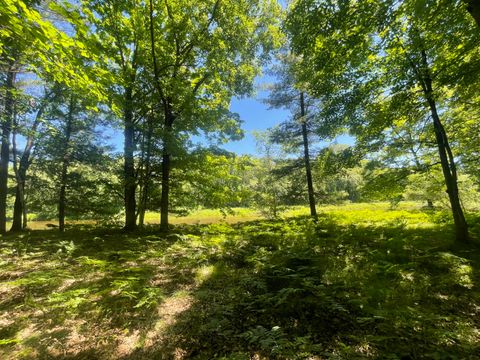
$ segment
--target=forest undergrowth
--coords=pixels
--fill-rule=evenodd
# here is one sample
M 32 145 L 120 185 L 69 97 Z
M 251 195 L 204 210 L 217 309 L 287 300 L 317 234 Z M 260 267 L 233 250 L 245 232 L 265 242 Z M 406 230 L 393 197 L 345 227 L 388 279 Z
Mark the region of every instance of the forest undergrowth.
M 75 225 L 62 234 L 54 230 L 34 231 L 3 237 L 0 258 L 0 359 L 7 359 L 323 359 L 480 359 L 480 252 L 476 241 L 469 245 L 455 245 L 453 229 L 446 212 L 415 209 L 390 210 L 373 206 L 325 208 L 316 224 L 304 215 L 275 220 L 258 220 L 234 224 L 174 225 L 169 235 L 161 235 L 155 225 L 129 235 L 115 229 Z M 478 216 L 470 214 L 471 233 L 478 239 Z

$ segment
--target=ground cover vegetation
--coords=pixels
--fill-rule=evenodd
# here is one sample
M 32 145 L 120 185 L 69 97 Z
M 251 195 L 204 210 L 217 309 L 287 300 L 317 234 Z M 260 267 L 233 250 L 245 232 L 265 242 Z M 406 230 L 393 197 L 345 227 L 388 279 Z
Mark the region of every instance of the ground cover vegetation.
M 392 211 L 386 203 L 374 205 L 362 204 L 321 208 L 318 221 L 311 221 L 307 206 L 295 211 L 305 213 L 274 220 L 258 220 L 234 224 L 186 225 L 178 226 L 168 235 L 159 235 L 157 226 L 147 228 L 134 234 L 88 226 L 77 226 L 61 233 L 54 230 L 29 232 L 19 237 L 11 234 L 5 239 L 1 257 L 2 281 L 2 358 L 138 359 L 153 358 L 245 359 L 256 358 L 387 358 L 476 359 L 479 353 L 479 296 L 478 281 L 479 251 L 469 246 L 451 244 L 454 233 L 445 212 L 432 212 L 408 204 Z M 476 225 L 470 230 L 476 235 L 480 229 Z M 469 217 L 470 221 L 478 222 L 478 217 Z
M 386 359 L 476 359 L 480 357 L 479 293 L 480 135 L 480 6 L 476 0 L 344 0 L 295 0 L 287 3 L 274 0 L 158 0 L 74 1 L 0 0 L 0 357 L 8 359 L 146 359 L 169 358 L 282 359 Z M 244 137 L 241 117 L 230 110 L 232 99 L 255 96 L 255 78 L 268 73 L 266 106 L 288 110 L 289 116 L 267 131 L 257 133 L 257 155 L 240 155 L 224 150 L 221 144 Z M 346 145 L 337 140 L 339 135 L 348 135 Z

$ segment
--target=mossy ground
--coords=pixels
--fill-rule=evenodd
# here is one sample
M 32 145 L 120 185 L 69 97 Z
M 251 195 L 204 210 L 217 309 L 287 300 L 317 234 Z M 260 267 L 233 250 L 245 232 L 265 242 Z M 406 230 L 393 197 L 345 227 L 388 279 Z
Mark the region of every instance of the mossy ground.
M 410 204 L 391 211 L 386 204 L 322 207 L 319 221 L 315 224 L 305 216 L 306 209 L 292 208 L 282 220 L 261 220 L 203 225 L 176 225 L 168 236 L 159 234 L 155 226 L 128 235 L 116 229 L 76 225 L 63 234 L 41 230 L 3 237 L 0 257 L 0 359 L 251 359 L 273 358 L 302 359 L 480 359 L 480 248 L 475 244 L 455 245 L 447 212 L 424 211 Z M 478 215 L 469 214 L 473 237 L 478 238 Z

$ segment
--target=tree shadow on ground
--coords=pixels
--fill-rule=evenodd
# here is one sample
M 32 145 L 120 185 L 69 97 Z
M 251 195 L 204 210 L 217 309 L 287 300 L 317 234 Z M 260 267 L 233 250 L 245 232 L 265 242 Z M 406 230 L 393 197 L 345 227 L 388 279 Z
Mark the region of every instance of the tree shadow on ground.
M 175 243 L 176 237 L 165 238 L 157 236 L 154 228 L 133 234 L 112 231 L 75 229 L 62 234 L 50 231 L 37 231 L 5 238 L 2 256 L 2 278 L 0 302 L 0 329 L 3 358 L 29 358 L 48 359 L 57 357 L 100 358 L 114 358 L 123 341 L 133 334 L 141 338 L 158 320 L 157 309 L 170 294 L 180 287 L 188 286 L 189 279 L 184 269 L 165 268 L 156 256 L 163 256 L 164 251 Z
M 190 306 L 177 316 L 174 323 L 157 339 L 154 346 L 141 348 L 122 358 L 123 360 L 192 358 L 197 359 L 227 358 L 234 359 L 269 358 L 300 359 L 315 358 L 435 359 L 448 358 L 477 359 L 480 355 L 479 336 L 480 294 L 478 270 L 480 264 L 479 249 L 476 244 L 465 246 L 452 245 L 453 233 L 449 224 L 417 228 L 401 222 L 372 226 L 339 225 L 333 218 L 324 215 L 317 226 L 304 217 L 285 221 L 253 222 L 236 226 L 238 236 L 222 243 L 221 249 L 209 258 L 210 269 L 207 277 L 191 294 Z
M 1 311 L 11 311 L 12 321 L 0 330 L 3 339 L 12 339 L 21 332 L 25 334 L 21 349 L 31 349 L 17 358 L 60 359 L 237 359 L 264 358 L 295 359 L 320 358 L 355 359 L 364 358 L 387 359 L 475 359 L 480 357 L 480 284 L 479 279 L 480 252 L 477 245 L 454 245 L 451 226 L 446 222 L 421 226 L 399 219 L 384 223 L 356 225 L 340 223 L 336 217 L 322 215 L 317 224 L 304 217 L 278 221 L 257 221 L 235 225 L 183 226 L 167 239 L 157 236 L 154 228 L 134 234 L 124 235 L 119 232 L 92 230 L 46 239 L 48 234 L 39 233 L 29 239 L 34 255 L 23 260 L 26 268 L 31 260 L 39 269 L 15 268 L 2 264 L 14 281 L 23 280 L 0 304 Z M 21 345 L 6 344 L 13 351 Z

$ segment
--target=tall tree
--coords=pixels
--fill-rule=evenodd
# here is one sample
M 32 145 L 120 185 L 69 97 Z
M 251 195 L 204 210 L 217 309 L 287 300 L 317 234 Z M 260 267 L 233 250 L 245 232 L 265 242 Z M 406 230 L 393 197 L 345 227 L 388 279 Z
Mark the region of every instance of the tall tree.
M 125 230 L 130 231 L 136 229 L 136 194 L 137 184 L 134 155 L 137 148 L 136 135 L 136 128 L 142 113 L 138 103 L 139 90 L 139 75 L 142 64 L 142 44 L 145 40 L 144 18 L 145 10 L 139 0 L 126 0 L 114 3 L 100 1 L 84 1 L 82 10 L 89 20 L 95 26 L 88 43 L 92 49 L 98 50 L 105 55 L 104 61 L 98 64 L 106 73 L 101 79 L 110 100 L 110 105 L 112 109 L 122 120 L 124 140 L 124 180 Z
M 280 107 L 288 109 L 292 112 L 292 118 L 279 125 L 272 133 L 274 141 L 288 145 L 292 150 L 296 151 L 299 146 L 303 148 L 303 165 L 305 170 L 308 199 L 310 209 L 310 213 L 313 218 L 317 219 L 316 203 L 312 175 L 310 149 L 310 140 L 313 136 L 315 124 L 314 114 L 307 111 L 315 107 L 314 100 L 307 96 L 300 82 L 296 81 L 295 74 L 295 68 L 296 62 L 295 57 L 290 54 L 283 54 L 279 59 L 279 63 L 274 68 L 274 72 L 277 76 L 278 82 L 272 86 L 270 96 L 267 102 L 273 107 Z
M 1 123 L 2 137 L 0 155 L 1 158 L 0 163 L 0 233 L 2 234 L 6 232 L 6 206 L 8 187 L 8 177 L 10 157 L 10 139 L 14 116 L 14 102 L 16 70 L 15 61 L 10 60 L 7 65 L 5 85 L 4 88 L 5 93 L 4 98 L 4 109 Z
M 15 197 L 11 230 L 13 232 L 20 231 L 27 227 L 27 216 L 25 196 L 25 186 L 27 174 L 32 160 L 31 156 L 34 149 L 35 143 L 38 136 L 38 131 L 43 119 L 44 113 L 48 106 L 55 96 L 55 90 L 46 88 L 39 100 L 38 106 L 34 98 L 29 98 L 34 108 L 33 117 L 33 121 L 22 127 L 17 122 L 15 132 L 20 132 L 25 138 L 25 145 L 23 151 L 17 156 L 16 142 L 12 140 L 13 157 L 15 176 L 16 180 Z
M 353 133 L 375 132 L 391 125 L 393 120 L 406 114 L 400 112 L 408 109 L 401 105 L 405 102 L 414 106 L 409 109 L 422 108 L 425 116 L 430 118 L 452 211 L 458 241 L 468 241 L 468 231 L 458 194 L 457 169 L 453 152 L 441 115 L 450 105 L 468 76 L 468 83 L 479 82 L 478 47 L 479 34 L 471 30 L 472 23 L 465 19 L 461 9 L 457 4 L 434 1 L 420 2 L 416 0 L 405 1 L 395 5 L 390 1 L 374 2 L 365 1 L 355 2 L 339 2 L 337 7 L 331 7 L 328 2 L 316 2 L 301 0 L 294 4 L 287 24 L 295 51 L 304 56 L 305 65 L 317 62 L 322 65 L 312 69 L 304 68 L 303 77 L 310 85 L 310 91 L 326 96 L 331 105 L 329 117 L 349 127 Z M 326 93 L 325 89 L 330 89 L 332 93 Z M 329 73 L 334 76 L 325 77 Z
M 280 8 L 276 1 L 269 0 L 229 1 L 212 0 L 197 2 L 182 0 L 173 1 L 169 0 L 161 1 L 149 0 L 150 45 L 151 65 L 157 102 L 163 109 L 163 116 L 159 116 L 162 122 L 163 136 L 161 216 L 161 230 L 168 231 L 168 224 L 170 177 L 173 149 L 180 133 L 217 132 L 230 133 L 234 136 L 239 134 L 237 117 L 233 116 L 228 110 L 230 100 L 233 96 L 245 94 L 252 91 L 253 78 L 259 73 L 263 60 L 266 60 L 268 52 L 280 40 L 280 34 L 276 24 Z
M 48 174 L 50 178 L 55 179 L 54 189 L 56 194 L 57 214 L 60 231 L 64 231 L 67 212 L 73 205 L 68 200 L 71 184 L 76 176 L 72 173 L 71 169 L 83 164 L 88 165 L 93 165 L 101 159 L 105 149 L 100 143 L 101 135 L 94 129 L 101 124 L 102 114 L 89 109 L 92 105 L 92 98 L 82 98 L 78 92 L 57 85 L 51 91 L 55 93 L 45 111 L 45 119 L 48 123 L 47 129 L 43 132 L 42 137 L 37 143 L 38 162 L 42 164 L 41 168 Z
M 78 72 L 78 65 L 85 65 L 82 59 L 93 55 L 86 52 L 81 42 L 75 40 L 64 31 L 42 16 L 41 6 L 48 6 L 54 12 L 64 13 L 64 9 L 52 1 L 44 4 L 36 0 L 25 1 L 21 0 L 0 0 L 0 21 L 2 25 L 0 33 L 0 61 L 1 71 L 6 78 L 3 88 L 5 92 L 4 112 L 2 110 L 2 139 L 0 169 L 0 233 L 4 233 L 6 229 L 6 195 L 8 187 L 8 166 L 10 159 L 10 138 L 14 112 L 15 77 L 18 72 L 24 71 L 24 67 L 28 64 L 29 70 L 37 73 L 48 74 L 58 82 L 79 88 L 88 88 L 91 94 L 100 95 L 96 86 L 84 71 Z

